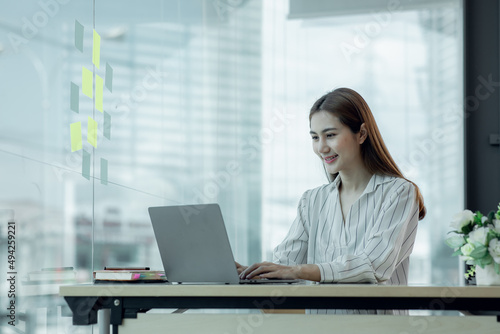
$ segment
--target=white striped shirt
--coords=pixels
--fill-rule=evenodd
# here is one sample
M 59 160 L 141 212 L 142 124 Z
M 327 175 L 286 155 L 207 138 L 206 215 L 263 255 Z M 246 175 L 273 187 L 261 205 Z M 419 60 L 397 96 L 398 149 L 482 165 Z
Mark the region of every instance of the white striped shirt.
M 362 282 L 379 284 L 406 285 L 408 280 L 409 256 L 413 248 L 416 235 L 419 209 L 414 185 L 404 179 L 389 176 L 373 175 L 359 199 L 354 202 L 345 218 L 344 224 L 340 207 L 339 192 L 340 177 L 336 178 L 333 182 L 305 192 L 298 206 L 298 214 L 283 242 L 274 249 L 274 262 L 286 265 L 309 264 L 317 264 L 321 274 L 321 282 L 354 283 Z M 393 313 L 379 310 L 310 310 L 314 313 L 340 313 L 344 314 L 355 313 Z

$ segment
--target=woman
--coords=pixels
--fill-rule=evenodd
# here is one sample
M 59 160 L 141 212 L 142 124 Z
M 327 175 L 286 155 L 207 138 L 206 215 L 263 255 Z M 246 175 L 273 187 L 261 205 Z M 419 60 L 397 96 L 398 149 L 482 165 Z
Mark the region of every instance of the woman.
M 330 183 L 305 192 L 299 203 L 297 216 L 283 242 L 277 246 L 274 252 L 274 263 L 266 262 L 254 264 L 248 267 L 237 265 L 241 278 L 261 277 L 266 278 L 302 279 L 321 282 L 356 283 L 360 282 L 405 285 L 408 279 L 409 260 L 416 234 L 418 220 L 424 218 L 426 210 L 418 187 L 403 176 L 387 149 L 368 105 L 358 93 L 348 88 L 339 88 L 321 97 L 312 107 L 309 117 L 313 149 L 322 161 Z M 358 313 L 360 310 L 330 310 L 334 313 Z M 387 313 L 383 311 L 368 311 L 362 313 Z

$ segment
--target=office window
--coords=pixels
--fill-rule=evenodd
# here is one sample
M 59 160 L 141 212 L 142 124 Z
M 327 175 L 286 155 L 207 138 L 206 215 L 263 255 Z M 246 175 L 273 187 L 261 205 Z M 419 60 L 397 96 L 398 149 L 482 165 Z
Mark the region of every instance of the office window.
M 1 248 L 6 248 L 7 221 L 16 222 L 16 252 L 17 288 L 20 292 L 19 311 L 26 312 L 34 333 L 57 332 L 85 333 L 90 329 L 73 327 L 64 312 L 46 313 L 36 309 L 29 294 L 45 296 L 44 303 L 59 311 L 64 303 L 54 294 L 58 285 L 27 281 L 28 273 L 46 268 L 75 267 L 77 282 L 89 282 L 93 270 L 108 266 L 148 266 L 162 268 L 147 211 L 148 206 L 220 202 L 236 261 L 247 263 L 271 258 L 272 249 L 283 238 L 296 214 L 296 207 L 302 192 L 326 182 L 320 163 L 312 152 L 308 130 L 308 110 L 318 97 L 339 86 L 354 88 L 365 97 L 375 115 L 387 145 L 407 176 L 421 187 L 429 213 L 421 224 L 412 259 L 411 282 L 437 284 L 458 283 L 458 264 L 443 243 L 449 217 L 462 208 L 463 151 L 462 124 L 459 105 L 462 99 L 462 26 L 460 1 L 433 2 L 419 1 L 388 8 L 388 3 L 328 8 L 330 1 L 176 0 L 150 3 L 103 1 L 46 2 L 21 1 L 4 4 L 0 30 L 1 115 L 0 128 L 0 190 Z M 112 67 L 112 88 L 103 87 L 103 110 L 96 106 L 99 77 L 106 82 L 107 66 Z M 92 98 L 85 94 L 82 79 L 83 66 L 92 73 Z M 92 62 L 94 29 L 100 37 L 100 67 Z M 97 133 L 92 132 L 90 118 L 97 123 Z M 75 27 L 83 29 L 80 41 Z
M 388 148 L 407 178 L 418 184 L 423 194 L 428 213 L 425 219 L 420 222 L 417 239 L 411 260 L 409 283 L 430 284 L 455 284 L 459 283 L 458 262 L 443 243 L 450 218 L 463 207 L 463 144 L 461 111 L 462 95 L 462 31 L 461 6 L 460 1 L 427 3 L 422 1 L 411 4 L 380 1 L 369 2 L 357 1 L 346 3 L 340 2 L 291 0 L 289 4 L 273 2 L 264 4 L 263 19 L 264 30 L 263 41 L 263 96 L 264 126 L 269 123 L 274 113 L 279 111 L 287 115 L 287 125 L 281 130 L 276 132 L 273 139 L 263 145 L 263 253 L 271 260 L 273 246 L 282 240 L 296 214 L 296 206 L 301 195 L 305 190 L 327 183 L 320 161 L 314 156 L 308 132 L 308 112 L 315 100 L 325 93 L 339 87 L 349 87 L 356 90 L 364 97 L 371 108 Z

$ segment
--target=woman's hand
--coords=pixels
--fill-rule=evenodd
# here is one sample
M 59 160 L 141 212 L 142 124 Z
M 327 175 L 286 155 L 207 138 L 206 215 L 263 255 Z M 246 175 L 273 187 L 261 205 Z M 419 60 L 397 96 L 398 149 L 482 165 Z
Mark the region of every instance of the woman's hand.
M 300 268 L 297 266 L 289 266 L 279 265 L 274 263 L 268 262 L 264 262 L 260 263 L 256 263 L 248 267 L 240 273 L 240 279 L 263 278 L 270 278 L 293 279 L 299 279 L 299 274 Z
M 236 266 L 238 274 L 241 274 L 244 270 L 248 268 L 248 266 L 244 266 L 235 261 Z
M 281 265 L 269 262 L 264 262 L 260 263 L 256 263 L 244 269 L 240 274 L 240 279 L 263 278 L 295 279 L 300 279 L 320 282 L 321 278 L 320 271 L 318 266 L 314 264 L 302 264 L 294 266 L 289 266 Z

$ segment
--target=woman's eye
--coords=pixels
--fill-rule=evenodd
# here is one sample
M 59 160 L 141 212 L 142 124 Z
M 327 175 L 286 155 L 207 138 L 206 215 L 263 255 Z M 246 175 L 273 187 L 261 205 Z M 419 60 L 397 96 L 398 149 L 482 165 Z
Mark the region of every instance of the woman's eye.
M 332 133 L 328 133 L 330 134 L 327 134 L 327 138 L 331 138 L 335 136 L 337 134 Z
M 318 136 L 312 136 L 312 138 L 311 136 L 312 140 L 317 140 L 318 138 Z

